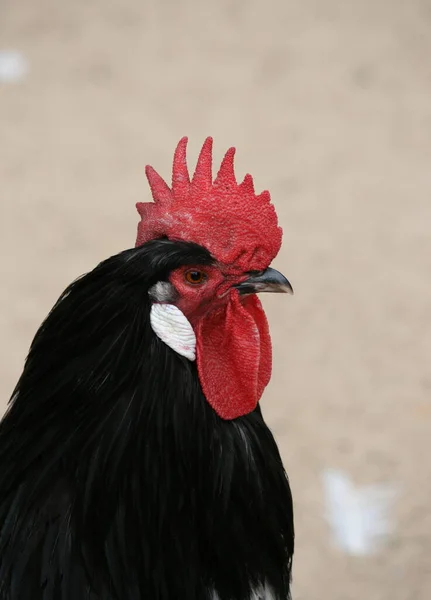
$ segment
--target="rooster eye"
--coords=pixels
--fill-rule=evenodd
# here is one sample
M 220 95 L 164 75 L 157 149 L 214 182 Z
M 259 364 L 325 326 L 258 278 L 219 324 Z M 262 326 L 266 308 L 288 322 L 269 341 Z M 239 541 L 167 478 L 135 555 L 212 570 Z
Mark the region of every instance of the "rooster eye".
M 186 281 L 190 284 L 196 285 L 201 284 L 205 281 L 207 280 L 207 276 L 203 271 L 195 270 L 190 270 L 185 273 L 185 277 Z

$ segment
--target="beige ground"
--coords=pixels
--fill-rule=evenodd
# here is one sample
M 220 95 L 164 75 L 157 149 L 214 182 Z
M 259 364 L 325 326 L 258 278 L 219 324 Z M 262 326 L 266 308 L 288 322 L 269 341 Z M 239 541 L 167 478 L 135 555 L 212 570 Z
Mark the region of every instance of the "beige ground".
M 0 5 L 0 47 L 21 49 L 30 62 L 30 74 L 22 84 L 0 86 L 0 190 L 1 222 L 0 389 L 4 405 L 20 373 L 24 357 L 35 330 L 65 285 L 103 258 L 133 244 L 137 219 L 133 203 L 149 196 L 143 168 L 148 161 L 168 176 L 173 148 L 180 136 L 189 134 L 192 162 L 206 134 L 214 135 L 217 161 L 230 144 L 238 146 L 238 173 L 253 172 L 258 188 L 270 187 L 285 230 L 285 244 L 276 264 L 291 278 L 296 296 L 264 298 L 271 322 L 276 357 L 274 375 L 264 401 L 265 412 L 278 437 L 292 481 L 296 503 L 297 545 L 294 588 L 296 600 L 429 600 L 431 596 L 431 369 L 431 5 L 429 0 L 201 0 L 71 0 L 7 0 Z M 402 493 L 390 512 L 397 528 L 376 556 L 354 557 L 334 547 L 325 517 L 322 473 L 326 467 L 344 469 L 358 484 L 399 483 Z

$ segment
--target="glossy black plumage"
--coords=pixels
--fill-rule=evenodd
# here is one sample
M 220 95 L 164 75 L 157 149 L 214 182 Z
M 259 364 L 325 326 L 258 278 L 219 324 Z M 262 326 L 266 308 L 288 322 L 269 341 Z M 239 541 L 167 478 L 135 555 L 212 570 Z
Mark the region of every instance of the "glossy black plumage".
M 154 335 L 150 325 L 148 288 L 181 264 L 211 264 L 209 252 L 195 244 L 155 240 L 110 258 L 71 285 L 62 295 L 36 335 L 8 411 L 0 426 L 0 600 L 210 600 L 215 589 L 221 600 L 248 600 L 252 588 L 265 582 L 272 587 L 275 599 L 288 599 L 293 539 L 292 501 L 289 486 L 273 436 L 265 424 L 259 407 L 251 414 L 232 421 L 221 420 L 202 396 L 195 365 L 175 353 Z

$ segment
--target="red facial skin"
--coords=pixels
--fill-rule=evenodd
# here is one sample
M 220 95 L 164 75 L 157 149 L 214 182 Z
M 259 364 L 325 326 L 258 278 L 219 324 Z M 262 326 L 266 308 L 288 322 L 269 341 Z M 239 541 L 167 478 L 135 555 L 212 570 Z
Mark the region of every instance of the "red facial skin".
M 175 303 L 192 324 L 196 335 L 197 364 L 200 382 L 206 399 L 220 417 L 224 419 L 234 419 L 245 415 L 254 410 L 271 376 L 272 354 L 268 325 L 264 312 L 256 294 L 240 295 L 234 286 L 247 279 L 247 274 L 234 272 L 227 268 L 202 266 L 182 267 L 172 272 L 170 278 L 180 297 Z M 187 279 L 187 274 L 191 271 L 199 271 L 207 275 L 201 283 L 190 283 Z
M 170 274 L 170 281 L 177 291 L 180 297 L 175 304 L 183 313 L 194 327 L 196 326 L 198 321 L 209 313 L 228 304 L 230 290 L 236 285 L 247 279 L 247 274 L 239 274 L 229 273 L 227 269 L 223 272 L 222 267 L 196 265 L 192 266 L 188 265 L 177 269 Z M 191 271 L 196 271 L 204 273 L 206 277 L 202 283 L 191 283 L 186 280 L 186 274 Z

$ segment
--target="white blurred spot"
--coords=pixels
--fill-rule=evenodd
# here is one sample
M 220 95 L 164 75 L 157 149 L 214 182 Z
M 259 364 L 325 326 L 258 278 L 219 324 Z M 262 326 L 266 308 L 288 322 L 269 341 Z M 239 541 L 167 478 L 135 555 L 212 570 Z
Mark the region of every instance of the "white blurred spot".
M 11 50 L 0 50 L 0 83 L 14 83 L 20 81 L 26 77 L 29 68 L 27 60 L 20 52 Z
M 349 554 L 361 556 L 375 553 L 379 551 L 386 538 L 394 528 L 389 515 L 391 506 L 399 493 L 398 486 L 383 484 L 368 486 L 355 486 L 347 474 L 334 469 L 326 469 L 323 474 L 323 482 L 326 499 L 326 516 L 332 529 L 334 540 L 338 547 Z

